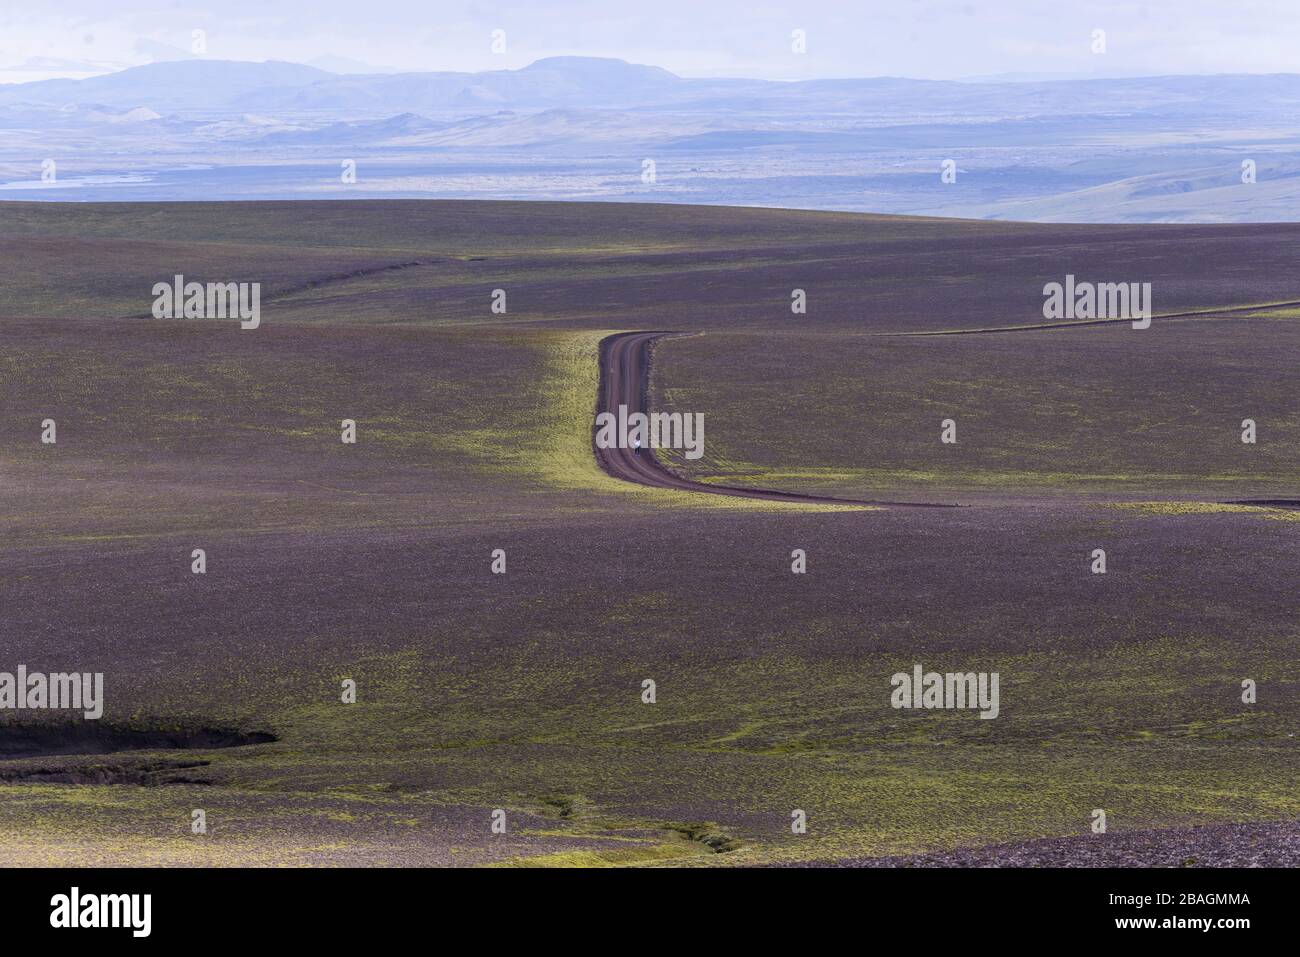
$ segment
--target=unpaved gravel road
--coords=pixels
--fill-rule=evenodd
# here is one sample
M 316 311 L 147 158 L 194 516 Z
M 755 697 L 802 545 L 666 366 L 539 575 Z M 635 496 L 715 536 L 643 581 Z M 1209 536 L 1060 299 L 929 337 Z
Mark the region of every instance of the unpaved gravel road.
M 593 424 L 593 448 L 598 462 L 607 473 L 619 479 L 655 487 L 767 500 L 810 503 L 923 508 L 960 507 L 941 503 L 921 503 L 842 499 L 816 495 L 697 482 L 675 474 L 658 461 L 652 450 L 624 448 L 601 449 L 595 446 L 595 429 Z M 619 405 L 626 405 L 628 414 L 648 411 L 650 356 L 653 343 L 660 338 L 677 334 L 669 332 L 632 332 L 615 334 L 602 340 L 600 351 L 600 381 L 598 392 L 597 413 L 610 412 L 617 415 Z

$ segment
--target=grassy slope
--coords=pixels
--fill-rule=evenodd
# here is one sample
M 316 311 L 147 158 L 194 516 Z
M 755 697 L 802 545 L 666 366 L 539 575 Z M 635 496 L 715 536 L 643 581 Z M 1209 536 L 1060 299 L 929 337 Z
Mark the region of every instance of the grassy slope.
M 1296 816 L 1297 633 L 1288 597 L 1296 560 L 1294 513 L 1147 504 L 1117 510 L 1071 498 L 1213 498 L 1222 489 L 1294 489 L 1293 325 L 1190 322 L 1140 336 L 1122 329 L 929 340 L 867 339 L 863 333 L 909 325 L 1002 324 L 1069 247 L 1095 268 L 1136 261 L 1181 278 L 1170 301 L 1213 305 L 1295 298 L 1273 260 L 1288 255 L 1291 231 L 1052 230 L 755 211 L 499 204 L 311 204 L 297 207 L 0 207 L 0 243 L 9 254 L 44 236 L 40 257 L 5 257 L 0 462 L 4 523 L 0 584 L 13 663 L 106 670 L 113 721 L 153 724 L 185 720 L 274 728 L 280 743 L 208 754 L 210 786 L 2 786 L 0 859 L 7 861 L 381 862 L 720 863 L 881 853 L 1086 831 L 1092 807 L 1107 807 L 1114 828 Z M 1032 496 L 1033 508 L 992 504 L 952 514 L 774 509 L 628 488 L 601 475 L 585 453 L 595 345 L 603 329 L 703 328 L 712 334 L 664 344 L 655 368 L 660 401 L 707 412 L 710 474 L 808 487 Z M 256 334 L 199 324 L 103 320 L 146 310 L 138 293 L 176 267 L 257 270 L 290 291 Z M 1004 675 L 1002 718 L 891 710 L 888 675 L 916 661 L 937 669 L 996 669 Z M 1248 468 L 1203 431 L 1246 404 L 1267 428 Z M 940 458 L 933 418 L 955 404 L 962 424 L 960 459 Z M 500 282 L 511 290 L 512 315 L 491 317 L 485 294 Z M 787 286 L 808 285 L 814 311 L 792 321 Z M 190 808 L 208 807 L 213 833 L 199 841 L 187 832 Z M 347 272 L 428 257 L 447 261 L 339 280 Z M 1087 553 L 1102 543 L 1112 558 L 1108 577 L 1087 574 Z M 211 554 L 207 578 L 188 575 L 188 551 L 198 542 Z M 1213 277 L 1185 268 L 1193 246 L 1223 265 Z M 345 449 L 335 431 L 345 415 L 360 421 L 361 444 Z M 141 761 L 143 757 L 48 759 L 60 768 Z M 37 445 L 35 422 L 57 416 L 60 445 Z M 487 811 L 510 809 L 511 834 L 490 837 Z M 360 704 L 337 704 L 341 677 L 358 678 Z M 810 575 L 788 574 L 793 547 L 809 550 Z M 507 547 L 510 573 L 488 575 L 487 555 Z M 1260 682 L 1260 704 L 1239 704 L 1242 677 Z M 809 811 L 810 834 L 789 834 L 791 808 Z M 659 704 L 639 704 L 642 678 L 659 681 Z
M 704 410 L 711 433 L 705 460 L 677 465 L 703 479 L 768 487 L 815 488 L 850 494 L 910 494 L 946 500 L 997 497 L 1200 497 L 1225 499 L 1293 497 L 1300 481 L 1300 398 L 1291 369 L 1300 355 L 1300 323 L 1290 320 L 1225 319 L 1172 322 L 1142 332 L 1123 326 L 979 336 L 900 338 L 837 336 L 831 349 L 824 334 L 716 334 L 662 342 L 655 387 L 670 408 Z M 957 445 L 940 443 L 941 422 L 950 417 L 958 423 Z M 1249 417 L 1258 423 L 1258 444 L 1241 443 L 1241 422 Z

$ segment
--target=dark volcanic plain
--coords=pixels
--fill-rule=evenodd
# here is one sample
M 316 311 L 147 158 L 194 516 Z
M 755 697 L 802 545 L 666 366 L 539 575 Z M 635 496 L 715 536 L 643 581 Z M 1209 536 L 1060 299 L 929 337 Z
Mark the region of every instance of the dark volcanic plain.
M 1295 615 L 1300 449 L 1298 226 L 1044 226 L 703 207 L 440 202 L 0 206 L 0 669 L 104 671 L 103 736 L 88 744 L 41 712 L 0 713 L 0 863 L 262 864 L 1275 863 L 1292 861 L 1299 804 L 1300 625 Z M 962 509 L 866 508 L 737 498 L 624 483 L 599 469 L 591 444 L 601 340 L 636 329 L 698 333 L 659 340 L 651 353 L 651 406 L 705 414 L 706 456 L 661 455 L 663 466 L 695 481 L 861 500 L 960 504 Z M 1041 323 L 1042 285 L 1070 274 L 1093 281 L 1151 281 L 1157 319 L 1147 331 L 1122 324 L 976 335 L 903 335 Z M 262 325 L 149 319 L 152 286 L 179 273 L 198 281 L 262 281 Z M 890 675 L 912 669 L 1001 673 L 1000 716 L 890 708 Z M 938 442 L 943 418 L 957 420 L 958 444 Z M 1092 810 L 1106 810 L 1110 834 L 1090 834 Z M 191 549 L 207 550 L 207 574 L 190 574 Z M 1242 419 L 1257 420 L 1259 443 L 1240 443 Z M 339 442 L 343 418 L 357 420 L 357 445 Z M 792 289 L 807 290 L 808 314 L 790 313 Z M 792 549 L 807 551 L 808 574 L 790 574 Z M 190 810 L 202 807 L 210 833 L 191 834 Z M 40 444 L 44 418 L 58 421 L 58 444 Z M 1092 549 L 1106 549 L 1108 574 L 1090 573 Z M 492 290 L 507 290 L 508 313 L 491 312 Z M 357 681 L 357 704 L 340 703 L 345 678 Z M 791 833 L 792 810 L 807 812 L 808 833 Z M 495 808 L 507 811 L 507 834 L 490 832 Z M 1242 680 L 1257 682 L 1258 702 L 1242 704 Z M 490 572 L 496 548 L 507 551 L 507 574 Z M 656 681 L 657 703 L 641 703 L 643 680 Z

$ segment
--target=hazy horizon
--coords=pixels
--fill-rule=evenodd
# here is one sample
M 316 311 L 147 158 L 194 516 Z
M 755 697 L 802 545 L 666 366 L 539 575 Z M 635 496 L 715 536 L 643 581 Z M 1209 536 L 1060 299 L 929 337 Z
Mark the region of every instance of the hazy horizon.
M 1229 16 L 1202 0 L 1179 4 L 1081 3 L 1063 11 L 1032 3 L 925 0 L 865 11 L 836 4 L 659 4 L 652 9 L 564 0 L 541 11 L 511 2 L 439 12 L 396 0 L 377 0 L 362 17 L 338 2 L 265 6 L 235 0 L 216 14 L 204 8 L 132 2 L 106 8 L 77 0 L 56 10 L 12 10 L 0 15 L 1 197 L 6 199 L 141 200 L 352 198 L 465 198 L 668 202 L 1059 222 L 1251 222 L 1300 220 L 1300 75 L 1289 52 L 1300 37 L 1300 9 L 1267 0 L 1234 5 Z
M 24 64 L 0 65 L 0 87 L 15 87 L 57 79 L 81 80 L 121 73 L 141 67 L 168 63 L 201 61 L 223 63 L 269 64 L 282 63 L 306 66 L 339 76 L 363 76 L 441 73 L 471 75 L 505 72 L 517 72 L 550 60 L 606 60 L 661 69 L 683 79 L 750 80 L 772 83 L 793 84 L 811 81 L 887 80 L 891 79 L 972 84 L 1018 84 L 1185 77 L 1208 78 L 1238 76 L 1300 76 L 1300 70 L 1225 70 L 1205 72 L 1164 72 L 1142 71 L 1100 72 L 1034 72 L 1016 71 L 940 78 L 908 74 L 850 74 L 816 77 L 765 77 L 749 73 L 724 71 L 678 72 L 658 63 L 630 60 L 624 57 L 562 52 L 540 56 L 519 66 L 458 70 L 428 68 L 414 69 L 390 69 L 328 54 L 306 60 L 275 58 L 255 58 L 192 56 L 150 60 L 143 63 L 115 63 L 94 71 L 79 72 L 69 69 L 36 70 L 23 68 Z M 363 72 L 361 65 L 375 68 Z
M 953 79 L 1003 75 L 1129 76 L 1288 72 L 1300 37 L 1300 9 L 1284 0 L 1250 0 L 1227 8 L 1210 0 L 1157 3 L 1087 0 L 1065 7 L 1022 0 L 923 0 L 864 9 L 836 2 L 755 3 L 723 0 L 707 5 L 671 0 L 647 8 L 637 4 L 560 0 L 542 7 L 518 1 L 440 8 L 405 0 L 375 0 L 361 14 L 343 0 L 286 0 L 272 7 L 249 0 L 230 0 L 218 11 L 205 6 L 137 0 L 107 5 L 89 0 L 71 0 L 56 8 L 14 8 L 0 15 L 0 79 L 70 77 L 195 56 L 245 61 L 334 62 L 336 66 L 394 72 L 513 70 L 550 55 L 601 56 L 660 66 L 682 76 L 771 79 L 817 79 L 874 76 Z M 792 50 L 792 33 L 803 31 L 802 53 Z M 1093 34 L 1105 31 L 1105 53 L 1097 52 Z M 194 31 L 202 31 L 204 53 L 194 53 Z M 492 42 L 502 30 L 505 43 Z

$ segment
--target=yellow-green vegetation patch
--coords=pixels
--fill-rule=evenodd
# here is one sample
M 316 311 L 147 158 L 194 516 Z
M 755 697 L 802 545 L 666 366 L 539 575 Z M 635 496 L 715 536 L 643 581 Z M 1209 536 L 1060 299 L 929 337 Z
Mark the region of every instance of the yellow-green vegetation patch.
M 590 691 L 609 676 L 608 663 L 545 652 L 516 661 L 486 661 L 470 677 L 438 664 L 434 635 L 425 650 L 383 653 L 344 664 L 319 661 L 309 705 L 291 688 L 301 676 L 247 688 L 281 739 L 276 744 L 208 753 L 210 787 L 15 785 L 0 787 L 7 830 L 24 833 L 27 849 L 9 858 L 22 862 L 274 863 L 307 861 L 331 840 L 321 833 L 402 832 L 404 841 L 441 840 L 427 813 L 437 807 L 506 808 L 542 821 L 511 832 L 527 843 L 506 864 L 513 866 L 720 866 L 944 849 L 1007 840 L 1086 833 L 1091 808 L 1106 807 L 1116 829 L 1213 821 L 1281 819 L 1300 812 L 1289 717 L 1284 698 L 1242 709 L 1236 689 L 1243 673 L 1271 689 L 1284 689 L 1300 679 L 1286 640 L 1248 652 L 1212 635 L 1181 634 L 1116 645 L 1099 654 L 1079 650 L 1070 636 L 1045 634 L 1034 651 L 927 650 L 920 634 L 916 654 L 930 669 L 1002 671 L 1002 713 L 996 722 L 948 712 L 906 713 L 889 707 L 889 675 L 919 659 L 896 652 L 826 657 L 789 652 L 673 670 L 651 720 L 635 693 Z M 190 807 L 217 808 L 221 827 L 202 845 L 184 835 Z M 677 804 L 707 809 L 708 824 L 639 817 L 629 806 L 670 808 Z M 647 664 L 626 661 L 614 683 L 634 690 Z M 404 846 L 372 850 L 340 840 L 339 848 L 400 861 Z M 353 706 L 338 704 L 339 682 L 356 677 L 362 692 Z M 808 812 L 809 834 L 789 833 L 791 808 Z M 837 634 L 846 624 L 829 618 L 812 629 Z M 652 594 L 632 604 L 641 612 L 663 606 Z M 790 647 L 776 632 L 755 640 Z
M 787 502 L 661 489 L 615 479 L 598 466 L 591 443 L 600 374 L 600 342 L 617 330 L 573 332 L 546 332 L 539 336 L 547 357 L 542 385 L 543 406 L 537 425 L 528 436 L 521 436 L 532 468 L 550 486 L 571 491 L 598 492 L 633 497 L 645 503 L 702 508 L 723 508 L 767 511 L 864 509 L 868 506 Z
M 1249 514 L 1277 520 L 1292 521 L 1300 520 L 1300 514 L 1295 511 L 1261 505 L 1252 505 L 1232 503 L 1181 501 L 1145 501 L 1138 502 L 1101 503 L 1099 507 L 1124 511 L 1144 515 L 1178 516 L 1228 513 Z
M 707 848 L 693 847 L 684 842 L 652 845 L 643 847 L 602 851 L 590 850 L 579 850 L 512 859 L 507 861 L 495 862 L 486 866 L 497 867 L 552 868 L 590 868 L 613 867 L 653 864 L 669 861 L 680 862 L 682 858 L 696 857 L 711 853 Z

